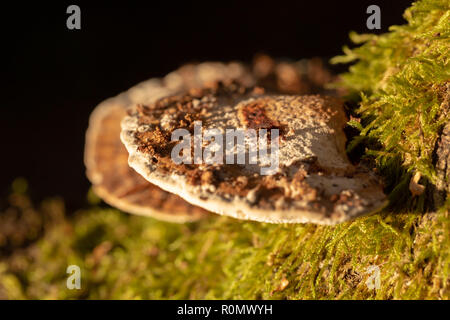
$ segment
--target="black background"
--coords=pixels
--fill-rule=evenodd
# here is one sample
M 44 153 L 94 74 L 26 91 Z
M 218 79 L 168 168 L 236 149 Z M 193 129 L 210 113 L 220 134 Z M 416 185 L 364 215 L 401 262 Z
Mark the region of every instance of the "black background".
M 3 98 L 0 120 L 2 144 L 0 182 L 2 195 L 6 195 L 14 178 L 21 176 L 29 181 L 33 198 L 38 200 L 44 197 L 58 195 L 63 196 L 69 208 L 76 208 L 83 205 L 89 184 L 84 174 L 83 156 L 84 134 L 87 127 L 89 114 L 99 102 L 149 78 L 162 76 L 187 62 L 210 60 L 241 60 L 250 62 L 255 53 L 267 53 L 275 57 L 297 59 L 318 56 L 328 58 L 341 53 L 342 45 L 349 44 L 348 31 L 375 32 L 366 28 L 366 8 L 371 4 L 380 5 L 382 30 L 375 33 L 386 32 L 389 25 L 405 23 L 401 13 L 410 5 L 410 1 L 386 1 L 274 1 L 270 2 L 230 1 L 189 2 L 185 1 L 159 2 L 125 2 L 117 3 L 97 1 L 49 2 L 29 3 L 17 2 L 13 5 L 2 5 L 1 14 L 3 63 Z M 67 30 L 66 25 L 66 9 L 71 3 L 81 6 L 81 30 Z M 342 66 L 334 71 L 343 71 Z
M 26 318 L 29 314 L 29 310 L 41 313 L 52 319 L 69 310 L 71 315 L 82 318 L 88 314 L 93 318 L 105 318 L 111 316 L 117 318 L 130 318 L 130 310 L 135 314 L 148 314 L 150 319 L 154 313 L 163 315 L 164 319 L 203 319 L 203 316 L 187 315 L 177 315 L 178 310 L 185 305 L 189 307 L 209 307 L 213 310 L 221 310 L 222 306 L 239 305 L 262 305 L 272 306 L 272 313 L 251 315 L 223 314 L 213 311 L 207 319 L 303 319 L 311 315 L 320 318 L 331 318 L 360 319 L 369 313 L 375 319 L 385 319 L 387 314 L 400 314 L 407 319 L 416 318 L 431 309 L 437 314 L 447 314 L 448 302 L 433 300 L 403 300 L 385 301 L 369 300 L 361 301 L 347 300 L 343 301 L 325 300 L 281 300 L 259 301 L 237 300 L 230 301 L 224 300 L 135 300 L 119 301 L 105 300 L 101 301 L 85 300 L 66 300 L 52 301 L 44 300 L 38 301 L 34 300 L 18 301 L 9 301 L 0 301 L 0 306 L 3 312 L 9 310 L 19 317 Z M 58 310 L 59 307 L 61 312 L 48 313 L 49 309 Z

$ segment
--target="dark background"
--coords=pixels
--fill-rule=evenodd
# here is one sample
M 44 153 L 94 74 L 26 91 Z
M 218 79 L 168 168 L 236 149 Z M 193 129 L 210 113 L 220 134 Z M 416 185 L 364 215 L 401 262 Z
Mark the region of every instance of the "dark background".
M 262 2 L 226 1 L 192 2 L 182 1 L 154 3 L 150 1 L 140 3 L 101 1 L 77 1 L 71 2 L 2 4 L 1 17 L 3 62 L 2 73 L 4 82 L 0 121 L 2 143 L 0 180 L 1 196 L 6 195 L 14 178 L 23 177 L 28 180 L 33 198 L 39 200 L 45 197 L 57 195 L 63 196 L 69 209 L 84 206 L 89 183 L 84 174 L 83 156 L 84 134 L 87 127 L 89 114 L 99 102 L 149 78 L 163 76 L 186 62 L 210 60 L 241 60 L 250 62 L 255 53 L 266 53 L 279 58 L 285 57 L 295 59 L 317 56 L 328 58 L 341 53 L 342 45 L 349 44 L 348 31 L 375 32 L 366 28 L 366 8 L 371 4 L 380 5 L 382 29 L 376 33 L 388 31 L 388 25 L 405 23 L 402 14 L 412 1 L 282 1 Z M 71 3 L 81 6 L 81 30 L 67 30 L 66 25 L 66 9 Z M 338 67 L 334 71 L 344 71 L 343 67 Z

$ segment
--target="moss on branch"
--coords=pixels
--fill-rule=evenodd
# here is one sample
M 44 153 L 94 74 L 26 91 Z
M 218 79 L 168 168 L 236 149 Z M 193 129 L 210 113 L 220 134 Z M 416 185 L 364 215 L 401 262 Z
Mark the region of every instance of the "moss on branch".
M 393 206 L 380 213 L 331 227 L 308 224 L 276 225 L 247 222 L 216 216 L 194 224 L 176 225 L 127 214 L 99 205 L 90 193 L 91 204 L 88 208 L 66 215 L 62 199 L 47 200 L 37 209 L 26 194 L 26 185 L 21 179 L 15 182 L 8 200 L 0 213 L 0 298 L 17 299 L 35 298 L 172 299 L 450 299 L 450 199 L 436 212 L 425 212 L 425 195 L 413 198 L 407 189 L 412 172 L 419 172 L 432 185 L 437 177 L 433 155 L 443 123 L 448 122 L 450 13 L 448 0 L 424 0 L 414 4 L 405 14 L 408 23 L 402 26 L 394 26 L 384 35 L 352 35 L 352 40 L 362 45 L 354 49 L 344 48 L 345 55 L 335 58 L 333 62 L 355 62 L 342 77 L 341 86 L 362 98 L 358 113 L 363 120 L 351 122 L 361 133 L 348 147 L 362 142 L 368 148 L 366 155 L 374 158 L 386 180 Z M 81 290 L 68 290 L 66 268 L 72 264 L 80 266 L 82 271 Z M 372 288 L 370 279 L 375 266 L 380 270 L 380 288 Z
M 354 121 L 350 123 L 360 131 L 360 135 L 349 144 L 350 150 L 360 143 L 366 143 L 368 147 L 366 155 L 373 156 L 387 179 L 393 202 L 400 203 L 402 207 L 409 206 L 422 211 L 426 208 L 424 200 L 429 194 L 424 194 L 418 199 L 403 197 L 399 193 L 405 193 L 412 173 L 419 172 L 423 178 L 422 183 L 432 186 L 438 182 L 435 167 L 435 155 L 436 143 L 444 125 L 450 121 L 450 67 L 449 63 L 450 37 L 450 2 L 446 0 L 422 0 L 414 3 L 403 15 L 407 22 L 404 26 L 390 26 L 390 32 L 380 35 L 351 33 L 351 40 L 360 46 L 353 49 L 344 46 L 344 55 L 333 58 L 331 63 L 354 63 L 345 74 L 341 75 L 340 86 L 348 90 L 351 96 L 360 95 L 361 99 L 360 106 L 356 111 L 362 118 L 362 125 Z

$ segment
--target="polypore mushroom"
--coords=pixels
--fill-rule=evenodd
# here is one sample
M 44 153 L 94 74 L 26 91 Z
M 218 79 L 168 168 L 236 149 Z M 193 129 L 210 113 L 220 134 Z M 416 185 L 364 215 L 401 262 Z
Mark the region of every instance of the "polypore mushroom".
M 190 203 L 216 213 L 242 219 L 276 223 L 297 223 L 310 222 L 322 224 L 334 224 L 378 210 L 386 204 L 386 197 L 379 182 L 371 171 L 361 166 L 353 166 L 347 158 L 345 151 L 346 138 L 343 129 L 347 121 L 341 100 L 328 96 L 314 95 L 292 96 L 264 94 L 262 90 L 254 90 L 236 83 L 222 84 L 213 88 L 195 90 L 187 93 L 166 97 L 149 104 L 135 106 L 122 122 L 121 138 L 129 153 L 129 165 L 147 180 L 167 191 L 178 195 Z M 274 142 L 279 141 L 279 150 L 272 151 L 271 155 L 277 155 L 278 162 L 276 166 L 261 174 L 271 163 L 268 157 L 250 160 L 254 156 L 258 157 L 266 146 L 260 144 L 247 137 L 243 146 L 246 162 L 237 164 L 226 163 L 227 150 L 219 151 L 226 144 L 223 139 L 227 129 L 238 129 L 269 130 L 272 134 L 279 133 L 280 139 L 270 135 L 260 136 L 258 141 Z M 231 153 L 238 158 L 239 146 L 231 146 Z M 183 137 L 183 142 L 174 141 L 173 136 Z M 201 140 L 195 138 L 200 132 Z
M 271 222 L 311 222 L 334 224 L 379 209 L 385 204 L 385 197 L 376 178 L 365 168 L 351 165 L 344 152 L 345 136 L 342 129 L 346 121 L 341 102 L 333 98 L 324 96 L 280 96 L 264 94 L 264 90 L 270 93 L 303 94 L 307 92 L 323 92 L 321 85 L 316 83 L 308 71 L 311 63 L 306 61 L 294 63 L 276 62 L 266 56 L 262 61 L 257 59 L 252 70 L 239 63 L 204 63 L 197 65 L 186 65 L 162 79 L 150 79 L 119 95 L 100 104 L 92 113 L 86 137 L 85 160 L 87 175 L 93 185 L 93 190 L 106 202 L 124 211 L 174 222 L 192 221 L 207 216 L 207 210 L 239 218 Z M 215 126 L 219 128 L 279 129 L 282 136 L 280 147 L 280 165 L 275 175 L 260 176 L 261 165 L 174 165 L 168 157 L 166 147 L 175 145 L 167 138 L 181 125 L 191 127 L 195 119 L 204 121 L 205 129 Z M 127 150 L 119 139 L 120 124 L 123 119 L 122 139 Z M 126 110 L 127 106 L 134 106 L 128 117 Z M 248 89 L 255 85 L 265 88 Z M 268 64 L 269 68 L 263 68 L 262 62 Z

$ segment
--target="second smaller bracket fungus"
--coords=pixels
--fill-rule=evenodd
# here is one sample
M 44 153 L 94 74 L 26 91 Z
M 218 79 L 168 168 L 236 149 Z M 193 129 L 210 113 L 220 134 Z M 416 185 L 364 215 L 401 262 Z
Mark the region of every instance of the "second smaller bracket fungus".
M 176 195 L 166 192 L 145 180 L 128 165 L 128 153 L 119 138 L 120 134 L 120 122 L 126 115 L 126 104 L 123 95 L 107 100 L 97 107 L 91 116 L 89 128 L 86 135 L 85 162 L 87 169 L 87 176 L 92 183 L 94 192 L 107 203 L 124 211 L 135 214 L 149 216 L 161 220 L 180 223 L 194 221 L 209 215 L 204 209 L 191 205 Z

